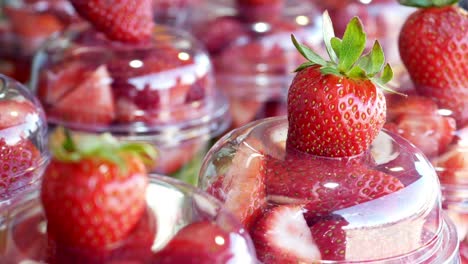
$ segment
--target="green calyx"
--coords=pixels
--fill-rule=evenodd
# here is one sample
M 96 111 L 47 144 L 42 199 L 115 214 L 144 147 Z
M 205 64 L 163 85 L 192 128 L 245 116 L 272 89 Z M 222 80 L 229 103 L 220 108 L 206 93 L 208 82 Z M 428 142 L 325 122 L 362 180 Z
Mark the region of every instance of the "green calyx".
M 440 7 L 449 6 L 455 4 L 459 2 L 459 0 L 398 0 L 400 4 L 407 6 L 422 8 L 435 7 Z
M 393 71 L 390 65 L 385 63 L 385 58 L 383 50 L 378 41 L 375 41 L 373 48 L 366 55 L 362 55 L 366 45 L 366 36 L 361 21 L 355 16 L 348 24 L 342 39 L 335 37 L 332 21 L 326 10 L 323 15 L 323 32 L 326 49 L 331 60 L 327 61 L 308 47 L 299 43 L 293 35 L 291 37 L 293 43 L 297 49 L 308 61 L 299 66 L 296 70 L 297 72 L 309 67 L 319 65 L 320 69 L 323 74 L 333 74 L 339 76 L 345 76 L 354 79 L 368 79 L 381 88 L 387 91 L 396 93 L 384 85 L 393 78 Z
M 120 142 L 109 133 L 105 133 L 97 136 L 88 134 L 72 135 L 69 130 L 58 127 L 50 137 L 50 149 L 54 159 L 64 162 L 78 162 L 83 159 L 94 158 L 111 162 L 119 166 L 122 171 L 126 172 L 126 163 L 124 157 L 127 155 L 134 155 L 141 159 L 144 164 L 149 168 L 153 167 L 158 156 L 158 152 L 152 145 L 144 143 L 126 142 Z

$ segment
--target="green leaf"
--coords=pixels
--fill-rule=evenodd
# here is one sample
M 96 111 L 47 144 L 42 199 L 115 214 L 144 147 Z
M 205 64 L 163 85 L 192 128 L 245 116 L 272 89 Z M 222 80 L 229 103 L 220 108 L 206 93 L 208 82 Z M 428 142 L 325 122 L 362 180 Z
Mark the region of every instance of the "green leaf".
M 72 138 L 70 131 L 68 129 L 64 129 L 65 139 L 63 143 L 63 148 L 67 151 L 71 152 L 76 150 L 76 146 Z
M 334 36 L 331 40 L 331 45 L 334 51 L 338 58 L 340 58 L 340 54 L 342 42 L 339 38 L 335 37 Z
M 336 66 L 324 66 L 320 68 L 321 73 L 325 75 L 330 74 L 336 75 L 338 76 L 342 76 L 342 75 L 336 68 Z
M 357 63 L 367 74 L 367 76 L 373 77 L 371 76 L 373 76 L 381 71 L 383 67 L 385 62 L 385 58 L 383 50 L 381 46 L 378 41 L 375 41 L 374 45 L 371 51 L 366 55 L 360 58 Z
M 384 84 L 388 83 L 393 77 L 393 71 L 390 65 L 390 64 L 387 63 L 384 68 L 381 78 L 380 78 L 383 83 Z
M 458 0 L 399 0 L 399 3 L 406 6 L 417 7 L 427 8 L 428 7 L 437 7 L 450 6 L 460 1 Z
M 299 52 L 308 60 L 316 64 L 323 65 L 327 64 L 326 63 L 326 61 L 317 54 L 314 51 L 307 47 L 298 43 L 298 42 L 294 36 L 295 35 L 291 35 L 291 39 L 294 45 Z
M 366 78 L 366 73 L 360 66 L 356 65 L 351 69 L 351 70 L 346 73 L 346 77 L 347 76 L 351 78 L 355 78 L 360 79 Z
M 302 63 L 299 67 L 296 68 L 294 72 L 298 72 L 306 68 L 310 67 L 314 65 L 318 65 L 310 61 L 309 61 L 307 62 Z
M 340 51 L 340 55 L 339 70 L 342 72 L 348 72 L 360 57 L 365 48 L 366 40 L 366 36 L 361 22 L 358 17 L 354 17 L 348 24 L 343 37 Z
M 325 45 L 329 56 L 331 60 L 332 61 L 338 64 L 338 57 L 333 48 L 331 44 L 331 39 L 335 37 L 332 20 L 331 19 L 328 13 L 328 11 L 325 11 L 322 16 L 323 20 L 323 36 Z

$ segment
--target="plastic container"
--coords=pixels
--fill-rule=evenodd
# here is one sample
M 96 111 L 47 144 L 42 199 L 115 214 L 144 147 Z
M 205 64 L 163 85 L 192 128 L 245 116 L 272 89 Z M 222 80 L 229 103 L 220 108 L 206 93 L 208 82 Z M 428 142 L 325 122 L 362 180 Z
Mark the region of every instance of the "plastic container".
M 457 114 L 450 109 L 439 107 L 434 99 L 418 94 L 415 90 L 405 89 L 409 97 L 393 96 L 389 97 L 388 104 L 388 117 L 386 127 L 402 136 L 419 148 L 429 158 L 438 174 L 442 187 L 444 208 L 457 227 L 462 247 L 467 248 L 468 244 L 468 124 L 463 123 L 462 115 Z M 466 249 L 464 254 L 468 257 L 468 253 Z
M 147 211 L 138 226 L 132 234 L 116 248 L 109 253 L 106 258 L 100 259 L 97 263 L 103 264 L 108 263 L 121 263 L 126 261 L 130 263 L 149 263 L 155 253 L 163 249 L 176 233 L 184 227 L 190 224 L 203 221 L 208 221 L 213 223 L 229 234 L 229 241 L 225 241 L 228 245 L 232 254 L 229 260 L 233 263 L 254 263 L 255 257 L 255 252 L 249 236 L 231 214 L 222 209 L 219 201 L 195 188 L 176 180 L 167 177 L 153 174 L 150 178 L 150 183 L 146 193 L 147 205 Z M 0 227 L 0 234 L 6 239 L 1 241 L 0 262 L 5 263 L 25 263 L 29 261 L 48 263 L 48 255 L 56 257 L 57 263 L 95 263 L 92 258 L 87 258 L 77 250 L 72 253 L 68 252 L 57 246 L 47 237 L 47 225 L 39 197 L 39 190 L 34 190 L 19 198 L 7 209 L 7 218 Z M 132 237 L 140 235 L 139 244 L 131 244 Z M 149 236 L 148 245 L 142 242 L 141 238 Z
M 25 82 L 29 80 L 32 57 L 37 50 L 44 42 L 49 37 L 55 33 L 59 32 L 72 23 L 77 21 L 72 5 L 67 0 L 24 0 L 20 1 L 12 0 L 5 0 L 0 4 L 4 17 L 0 19 L 0 45 L 2 48 L 0 51 L 0 72 L 20 81 Z
M 64 126 L 77 132 L 90 133 L 109 132 L 119 139 L 126 141 L 144 141 L 156 145 L 160 152 L 160 159 L 154 171 L 167 175 L 177 175 L 191 183 L 196 183 L 201 160 L 207 149 L 210 140 L 224 131 L 229 125 L 228 105 L 226 99 L 215 89 L 212 79 L 212 67 L 208 56 L 198 44 L 188 34 L 165 27 L 157 27 L 150 42 L 135 45 L 109 41 L 104 35 L 85 26 L 81 29 L 67 32 L 49 42 L 37 55 L 34 63 L 32 88 L 36 91 L 43 105 L 51 126 Z
M 293 72 L 304 60 L 292 44 L 290 35 L 294 34 L 301 43 L 307 43 L 312 49 L 322 51 L 321 22 L 319 14 L 313 5 L 305 1 L 294 0 L 280 1 L 272 1 L 268 4 L 250 7 L 238 1 L 228 0 L 208 0 L 197 6 L 190 21 L 190 27 L 195 36 L 205 44 L 214 62 L 217 85 L 228 95 L 231 106 L 230 110 L 233 121 L 233 127 L 238 127 L 256 119 L 286 114 L 286 93 L 293 76 Z
M 37 99 L 21 84 L 5 76 L 0 75 L 0 210 L 13 197 L 33 186 L 37 183 L 49 159 L 49 155 L 47 149 L 47 125 L 42 107 Z
M 440 187 L 435 170 L 419 150 L 400 137 L 389 132 L 382 131 L 366 153 L 350 158 L 325 158 L 296 152 L 285 147 L 288 126 L 285 116 L 258 121 L 233 131 L 217 142 L 207 155 L 200 176 L 200 186 L 225 202 L 224 206 L 232 211 L 248 227 L 257 250 L 257 255 L 263 263 L 273 263 L 279 253 L 285 263 L 301 262 L 308 263 L 459 263 L 458 241 L 454 225 L 442 212 Z M 381 196 L 383 189 L 388 193 Z M 336 253 L 339 257 L 329 257 Z

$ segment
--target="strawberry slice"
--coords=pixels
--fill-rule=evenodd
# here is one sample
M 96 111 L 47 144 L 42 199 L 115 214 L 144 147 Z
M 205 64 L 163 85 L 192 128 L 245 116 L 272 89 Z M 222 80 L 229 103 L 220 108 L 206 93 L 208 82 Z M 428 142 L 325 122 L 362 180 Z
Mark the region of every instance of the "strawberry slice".
M 33 117 L 33 115 L 38 115 L 38 111 L 34 105 L 30 101 L 22 100 L 23 101 L 17 100 L 12 99 L 10 100 L 0 100 L 0 130 L 16 126 L 23 124 L 27 122 L 28 117 Z
M 95 28 L 104 33 L 111 39 L 127 42 L 140 42 L 146 40 L 151 36 L 154 25 L 152 14 L 152 0 L 141 0 L 137 1 L 131 0 L 120 0 L 116 1 L 98 0 L 70 0 L 78 14 L 93 24 Z
M 408 114 L 417 115 L 426 115 L 435 114 L 438 110 L 437 104 L 432 100 L 428 98 L 420 96 L 414 95 L 403 98 L 399 95 L 391 95 L 387 97 L 387 104 L 388 108 L 387 113 L 387 120 L 391 121 L 398 117 L 402 115 Z
M 449 184 L 464 184 L 468 183 L 468 145 L 458 144 L 452 146 L 447 152 L 433 159 L 432 162 L 435 168 L 442 183 Z
M 321 259 L 321 254 L 316 244 L 312 238 L 310 230 L 303 216 L 303 209 L 299 206 L 290 206 L 283 205 L 267 209 L 265 214 L 261 216 L 252 229 L 251 235 L 254 242 L 259 259 L 264 263 L 311 263 Z
M 266 202 L 264 170 L 264 162 L 263 157 L 259 152 L 255 151 L 255 142 L 251 140 L 242 142 L 239 146 L 230 166 L 223 178 L 222 184 L 216 182 L 210 187 L 212 193 L 214 192 L 225 198 L 224 207 L 235 215 L 247 229 L 255 217 L 259 213 Z M 215 188 L 215 186 L 220 186 L 220 188 Z
M 345 260 L 346 246 L 346 231 L 342 228 L 348 225 L 348 222 L 340 217 L 336 216 L 330 216 L 323 219 L 319 222 L 310 227 L 311 233 L 314 240 L 321 252 L 323 260 Z
M 329 159 L 313 156 L 298 157 L 290 155 L 284 160 L 277 159 L 270 157 L 266 157 L 266 175 L 267 191 L 269 200 L 276 203 L 284 203 L 307 204 L 306 208 L 308 217 L 327 215 L 333 211 L 366 202 L 394 192 L 404 187 L 400 180 L 385 173 L 369 169 L 360 163 L 360 159 L 344 159 L 339 160 Z
M 51 120 L 62 122 L 68 122 L 75 123 L 75 125 L 99 125 L 103 126 L 111 123 L 115 117 L 114 103 L 110 83 L 110 76 L 105 66 L 100 66 L 95 71 L 88 74 L 86 76 L 73 90 L 67 93 L 54 105 L 47 109 L 48 115 Z
M 244 254 L 248 254 L 240 250 L 234 250 L 235 241 L 236 237 L 231 235 L 214 223 L 206 221 L 203 221 L 190 224 L 179 231 L 172 239 L 167 246 L 155 255 L 152 263 L 164 264 L 187 263 L 198 263 L 202 264 L 221 263 L 236 263 L 242 260 Z
M 244 125 L 252 121 L 254 121 L 258 111 L 260 110 L 263 105 L 262 102 L 254 100 L 250 100 L 243 98 L 231 98 L 230 103 L 230 111 L 232 118 L 232 123 L 233 127 L 239 127 Z
M 407 113 L 399 116 L 395 121 L 397 133 L 412 143 L 422 151 L 426 156 L 431 157 L 443 152 L 453 139 L 456 127 L 456 123 L 454 118 L 442 116 L 436 113 L 422 114 L 416 114 Z

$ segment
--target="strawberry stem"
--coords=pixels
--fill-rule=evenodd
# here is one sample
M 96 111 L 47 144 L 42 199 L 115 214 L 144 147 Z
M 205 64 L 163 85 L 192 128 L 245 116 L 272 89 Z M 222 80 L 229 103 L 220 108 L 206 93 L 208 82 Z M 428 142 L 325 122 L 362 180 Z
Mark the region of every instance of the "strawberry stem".
M 399 0 L 399 3 L 406 6 L 416 7 L 421 8 L 436 7 L 440 7 L 449 6 L 455 4 L 459 2 L 459 0 Z

